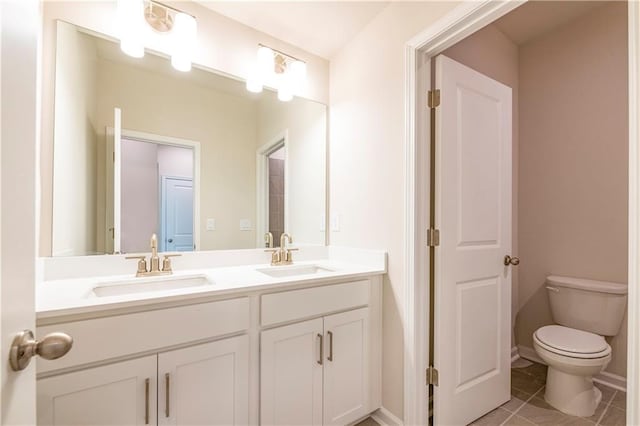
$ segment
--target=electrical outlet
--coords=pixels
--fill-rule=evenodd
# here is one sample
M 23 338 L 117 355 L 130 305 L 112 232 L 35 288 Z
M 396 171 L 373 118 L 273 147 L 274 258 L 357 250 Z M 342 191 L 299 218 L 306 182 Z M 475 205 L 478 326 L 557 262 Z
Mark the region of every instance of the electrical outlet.
M 251 220 L 247 219 L 241 219 L 240 222 L 240 231 L 251 231 L 252 229 L 252 224 Z
M 215 219 L 211 218 L 208 218 L 206 221 L 206 230 L 209 231 L 213 231 L 217 228 L 216 227 Z

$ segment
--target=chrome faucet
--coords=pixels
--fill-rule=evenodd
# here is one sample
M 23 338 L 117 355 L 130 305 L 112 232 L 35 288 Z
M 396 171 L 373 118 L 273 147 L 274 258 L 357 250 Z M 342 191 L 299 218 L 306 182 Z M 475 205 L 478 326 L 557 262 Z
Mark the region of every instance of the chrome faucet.
M 280 240 L 280 247 L 276 249 L 269 249 L 264 251 L 272 253 L 271 265 L 274 266 L 289 265 L 293 263 L 292 252 L 299 250 L 296 248 L 287 248 L 287 242 L 292 245 L 293 240 L 289 233 L 282 233 Z
M 138 261 L 136 277 L 141 277 L 165 275 L 173 274 L 171 262 L 171 257 L 181 256 L 181 254 L 163 254 L 162 268 L 160 264 L 160 257 L 158 254 L 157 247 L 158 243 L 156 234 L 154 233 L 151 237 L 150 242 L 151 254 L 149 260 L 149 269 L 147 269 L 147 263 L 146 256 L 127 256 L 126 259 L 137 259 Z

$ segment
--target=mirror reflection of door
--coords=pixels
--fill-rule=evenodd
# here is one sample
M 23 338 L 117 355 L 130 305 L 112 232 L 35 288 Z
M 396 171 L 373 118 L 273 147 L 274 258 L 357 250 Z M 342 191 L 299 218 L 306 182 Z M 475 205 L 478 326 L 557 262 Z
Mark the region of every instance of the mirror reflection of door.
M 160 251 L 194 251 L 193 236 L 193 149 L 189 148 L 162 144 L 123 137 L 121 145 L 121 252 L 126 253 L 145 252 L 149 251 L 149 239 L 152 234 L 157 233 Z
M 280 247 L 280 238 L 284 230 L 285 196 L 285 150 L 284 144 L 270 153 L 267 158 L 268 162 L 268 230 L 273 234 L 273 239 L 274 247 Z

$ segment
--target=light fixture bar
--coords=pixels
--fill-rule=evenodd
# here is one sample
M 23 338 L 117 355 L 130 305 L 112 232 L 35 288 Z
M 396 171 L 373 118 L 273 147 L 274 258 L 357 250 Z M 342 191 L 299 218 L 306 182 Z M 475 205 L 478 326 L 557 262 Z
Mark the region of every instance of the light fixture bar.
M 283 56 L 291 60 L 306 63 L 306 61 L 304 61 L 298 58 L 279 50 L 267 45 L 260 43 L 257 45 L 260 47 L 265 47 L 270 49 L 274 52 Z
M 163 7 L 164 8 L 176 13 L 183 13 L 189 15 L 195 19 L 196 17 L 193 15 L 189 13 L 166 4 L 155 0 L 144 0 L 148 3 Z

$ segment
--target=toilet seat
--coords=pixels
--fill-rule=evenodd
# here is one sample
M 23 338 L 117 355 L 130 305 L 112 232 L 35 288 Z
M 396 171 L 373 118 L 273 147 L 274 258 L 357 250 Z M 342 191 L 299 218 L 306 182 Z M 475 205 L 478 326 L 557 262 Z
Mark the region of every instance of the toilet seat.
M 556 354 L 572 358 L 585 359 L 594 359 L 608 357 L 611 353 L 611 348 L 602 336 L 580 330 L 570 328 L 557 325 L 550 325 L 538 329 L 534 334 L 534 340 L 543 348 Z

